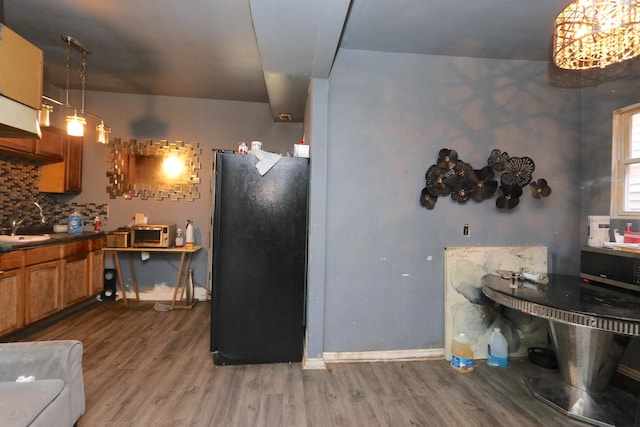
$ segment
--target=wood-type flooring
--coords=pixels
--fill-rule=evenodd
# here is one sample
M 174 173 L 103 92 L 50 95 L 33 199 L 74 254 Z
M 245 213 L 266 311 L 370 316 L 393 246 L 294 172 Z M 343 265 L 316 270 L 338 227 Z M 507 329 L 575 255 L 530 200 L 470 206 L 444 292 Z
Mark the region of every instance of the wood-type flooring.
M 471 374 L 456 373 L 445 360 L 332 364 L 321 370 L 303 370 L 300 363 L 228 366 L 214 366 L 209 349 L 210 319 L 210 302 L 198 302 L 192 310 L 155 311 L 150 303 L 132 303 L 128 309 L 122 308 L 121 303 L 103 302 L 93 308 L 76 314 L 24 340 L 78 339 L 84 343 L 83 368 L 87 411 L 79 421 L 79 427 L 116 426 L 120 427 L 219 426 L 364 426 L 582 426 L 587 425 L 571 419 L 535 398 L 524 383 L 526 375 L 549 375 L 553 372 L 532 365 L 525 359 L 511 360 L 508 368 L 492 368 L 480 360 Z

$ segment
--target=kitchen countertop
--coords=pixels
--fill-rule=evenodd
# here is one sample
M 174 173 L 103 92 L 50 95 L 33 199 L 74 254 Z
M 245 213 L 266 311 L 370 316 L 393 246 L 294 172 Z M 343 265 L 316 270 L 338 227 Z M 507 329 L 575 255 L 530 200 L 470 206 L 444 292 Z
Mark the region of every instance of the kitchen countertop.
M 101 232 L 96 233 L 91 231 L 92 232 L 74 233 L 47 233 L 51 238 L 46 240 L 33 242 L 21 243 L 0 243 L 0 253 L 5 252 L 33 247 L 60 244 L 74 241 L 90 239 L 97 237 L 103 237 L 105 233 Z

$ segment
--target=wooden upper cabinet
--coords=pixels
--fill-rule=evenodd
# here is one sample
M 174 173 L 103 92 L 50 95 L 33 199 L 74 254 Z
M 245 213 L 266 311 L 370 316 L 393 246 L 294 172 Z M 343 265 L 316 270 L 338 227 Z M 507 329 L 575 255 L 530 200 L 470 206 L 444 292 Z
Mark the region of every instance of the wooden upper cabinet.
M 53 162 L 58 162 L 64 160 L 65 141 L 68 137 L 61 131 L 54 128 L 42 128 L 42 139 L 23 138 L 0 138 L 0 152 L 16 156 L 29 158 L 38 160 L 44 163 Z
M 42 138 L 35 141 L 35 154 L 40 157 L 45 157 L 50 161 L 62 161 L 64 158 L 65 141 L 66 135 L 57 130 L 46 128 L 42 128 Z
M 56 193 L 78 193 L 82 191 L 82 175 L 83 153 L 83 137 L 74 137 L 63 135 L 64 147 L 64 156 L 63 161 L 40 165 L 39 192 Z
M 82 192 L 82 178 L 83 156 L 83 137 L 69 137 L 68 147 L 65 160 L 66 166 L 66 180 L 65 184 L 67 192 Z
M 21 155 L 27 154 L 29 155 L 34 153 L 35 139 L 8 138 L 0 138 L 0 151 L 10 154 Z

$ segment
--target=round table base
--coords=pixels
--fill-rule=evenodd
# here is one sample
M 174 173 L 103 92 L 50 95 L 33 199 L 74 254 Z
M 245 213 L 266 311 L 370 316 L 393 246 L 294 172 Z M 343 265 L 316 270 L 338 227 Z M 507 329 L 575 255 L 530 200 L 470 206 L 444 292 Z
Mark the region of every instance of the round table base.
M 629 341 L 629 337 L 615 334 L 611 332 L 550 320 L 549 326 L 562 380 L 530 379 L 528 385 L 535 397 L 573 418 L 599 426 L 615 426 L 625 414 L 615 409 L 620 403 L 611 401 L 610 383 L 626 347 Z M 633 425 L 633 415 L 631 415 L 628 425 Z
M 633 426 L 635 422 L 636 407 L 637 403 L 634 396 L 612 387 L 605 393 L 590 393 L 572 386 L 560 379 L 538 378 L 528 378 L 526 382 L 533 395 L 540 400 L 570 417 L 594 425 L 607 427 L 612 426 Z
M 572 324 L 549 320 L 549 327 L 560 371 L 565 381 L 572 386 L 586 391 L 595 393 L 604 392 L 609 386 L 625 350 L 630 341 L 630 337 L 615 334 L 610 332 Z

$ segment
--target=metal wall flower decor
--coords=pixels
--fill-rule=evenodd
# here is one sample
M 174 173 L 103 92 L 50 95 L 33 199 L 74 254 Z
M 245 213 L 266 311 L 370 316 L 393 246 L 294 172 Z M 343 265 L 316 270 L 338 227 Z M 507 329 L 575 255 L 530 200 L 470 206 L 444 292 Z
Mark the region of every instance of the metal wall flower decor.
M 519 203 L 519 199 L 523 193 L 523 188 L 529 186 L 535 200 L 551 195 L 551 189 L 545 179 L 539 179 L 533 182 L 533 173 L 535 169 L 535 162 L 530 157 L 511 157 L 505 152 L 494 149 L 487 161 L 488 165 L 476 170 L 469 164 L 459 159 L 457 151 L 449 149 L 440 149 L 436 164 L 430 166 L 426 173 L 426 186 L 421 190 L 420 204 L 430 210 L 434 208 L 438 197 L 444 197 L 449 196 L 459 203 L 464 203 L 471 199 L 480 202 L 491 197 L 498 191 L 500 195 L 496 200 L 496 207 L 500 209 L 514 209 Z M 500 174 L 500 187 L 496 178 L 496 172 Z

